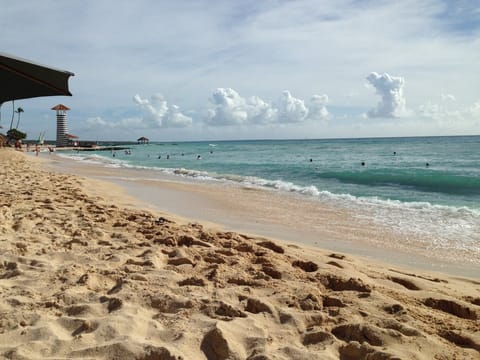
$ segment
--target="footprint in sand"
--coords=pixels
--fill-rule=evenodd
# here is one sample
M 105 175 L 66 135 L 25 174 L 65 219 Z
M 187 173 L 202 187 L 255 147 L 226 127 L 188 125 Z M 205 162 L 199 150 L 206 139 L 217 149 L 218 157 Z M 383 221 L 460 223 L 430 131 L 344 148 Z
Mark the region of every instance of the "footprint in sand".
M 370 287 L 362 282 L 362 280 L 353 278 L 346 279 L 333 275 L 324 275 L 321 277 L 321 281 L 326 288 L 335 291 L 356 291 L 365 293 L 369 293 L 372 291 Z
M 111 298 L 104 296 L 100 297 L 100 303 L 106 303 L 108 312 L 110 313 L 119 309 L 123 306 L 123 302 L 121 299 L 113 297 Z
M 188 278 L 178 282 L 178 285 L 181 286 L 198 286 L 202 287 L 206 285 L 204 280 L 200 278 L 194 277 L 190 277 Z
M 428 298 L 424 300 L 424 304 L 429 307 L 438 310 L 445 312 L 460 318 L 473 320 L 477 320 L 478 318 L 477 312 L 469 307 L 454 301 L 445 299 L 440 299 Z
M 310 261 L 307 261 L 297 260 L 292 263 L 292 266 L 297 267 L 301 269 L 306 272 L 314 272 L 318 270 L 318 265 Z

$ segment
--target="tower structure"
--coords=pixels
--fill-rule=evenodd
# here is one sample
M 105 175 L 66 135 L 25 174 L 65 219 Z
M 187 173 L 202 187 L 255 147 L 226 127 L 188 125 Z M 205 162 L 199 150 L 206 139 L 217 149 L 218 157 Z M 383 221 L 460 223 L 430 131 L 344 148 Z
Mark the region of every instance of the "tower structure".
M 67 122 L 66 111 L 71 109 L 62 104 L 59 104 L 51 109 L 56 111 L 57 126 L 56 141 L 56 147 L 63 147 L 67 146 L 68 142 L 67 133 L 68 135 L 68 127 Z

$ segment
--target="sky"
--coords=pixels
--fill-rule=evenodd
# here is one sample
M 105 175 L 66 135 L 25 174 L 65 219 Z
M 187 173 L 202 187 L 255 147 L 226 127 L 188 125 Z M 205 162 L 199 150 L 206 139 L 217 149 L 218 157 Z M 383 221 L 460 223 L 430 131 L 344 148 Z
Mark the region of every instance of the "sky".
M 56 125 L 55 111 L 49 109 L 60 103 L 72 108 L 67 114 L 69 132 L 85 140 L 135 140 L 143 135 L 154 141 L 226 140 L 239 139 L 343 138 L 393 136 L 480 135 L 480 0 L 356 0 L 194 0 L 114 0 L 22 0 L 18 1 L 0 0 L 0 51 L 74 73 L 68 82 L 72 97 L 61 96 L 19 100 L 2 104 L 0 124 L 4 133 L 9 128 L 13 109 L 23 108 L 19 128 L 32 140 L 45 130 L 47 139 L 55 139 Z

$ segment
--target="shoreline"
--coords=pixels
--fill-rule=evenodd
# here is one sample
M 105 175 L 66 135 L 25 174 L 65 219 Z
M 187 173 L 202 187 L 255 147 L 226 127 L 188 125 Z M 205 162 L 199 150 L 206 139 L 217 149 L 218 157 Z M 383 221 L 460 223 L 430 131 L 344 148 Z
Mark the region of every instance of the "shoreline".
M 44 157 L 56 171 L 77 174 L 113 183 L 122 187 L 127 194 L 141 201 L 142 205 L 159 211 L 202 222 L 208 222 L 228 230 L 257 235 L 322 250 L 337 251 L 390 265 L 474 278 L 480 274 L 480 259 L 468 258 L 468 254 L 459 254 L 452 260 L 452 254 L 444 251 L 436 253 L 422 246 L 423 239 L 408 238 L 376 224 L 359 221 L 357 214 L 333 205 L 288 194 L 281 194 L 267 189 L 249 188 L 234 185 L 228 186 L 206 182 L 196 182 L 149 170 L 118 168 L 106 168 L 98 164 L 87 164 L 55 156 Z
M 0 324 L 0 357 L 10 359 L 50 359 L 54 358 L 113 359 L 241 360 L 285 359 L 298 360 L 318 358 L 330 360 L 407 359 L 418 360 L 477 359 L 480 351 L 480 280 L 388 265 L 355 256 L 223 229 L 214 223 L 198 222 L 159 211 L 127 193 L 124 187 L 77 173 L 73 175 L 52 170 L 48 162 L 13 151 L 0 150 Z

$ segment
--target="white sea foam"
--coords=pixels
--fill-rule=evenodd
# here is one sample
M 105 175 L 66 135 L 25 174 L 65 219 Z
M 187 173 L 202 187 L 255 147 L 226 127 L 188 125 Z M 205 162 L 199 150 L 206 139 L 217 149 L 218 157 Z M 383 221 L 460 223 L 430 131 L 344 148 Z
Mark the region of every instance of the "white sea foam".
M 427 202 L 404 202 L 396 200 L 387 200 L 376 197 L 357 197 L 350 194 L 335 194 L 328 191 L 320 191 L 314 186 L 299 186 L 290 182 L 265 180 L 253 177 L 244 178 L 243 183 L 255 186 L 277 189 L 284 192 L 291 192 L 301 194 L 353 210 L 357 217 L 362 218 L 388 228 L 400 234 L 425 239 L 427 248 L 435 249 L 461 249 L 480 255 L 480 211 L 464 207 L 459 207 L 440 205 L 433 205 Z
M 182 168 L 178 169 L 174 169 L 164 168 L 162 170 L 163 172 L 179 176 L 204 180 L 214 180 L 214 178 L 210 176 L 208 172 L 203 171 L 191 170 Z
M 352 198 L 347 205 L 354 210 L 358 217 L 363 217 L 403 235 L 414 236 L 418 239 L 425 239 L 426 247 L 432 250 L 438 249 L 449 250 L 460 249 L 467 250 L 480 258 L 480 211 L 463 207 L 459 208 L 450 206 L 434 205 L 424 202 L 402 202 L 395 200 L 385 200 L 374 198 Z
M 396 200 L 387 200 L 376 197 L 357 197 L 350 194 L 335 194 L 328 191 L 322 191 L 313 185 L 303 186 L 280 180 L 270 180 L 249 176 L 219 174 L 181 168 L 165 168 L 131 165 L 127 162 L 119 159 L 91 154 L 62 154 L 61 156 L 90 163 L 94 163 L 113 168 L 130 168 L 154 170 L 166 174 L 194 180 L 222 182 L 226 184 L 263 188 L 306 196 L 310 199 L 315 199 L 353 210 L 358 218 L 370 221 L 404 235 L 425 238 L 430 249 L 464 249 L 476 254 L 480 257 L 480 211 L 464 207 L 458 207 L 439 205 L 433 205 L 427 202 L 404 202 Z
M 102 165 L 108 167 L 121 167 L 125 162 L 119 159 L 111 158 L 106 157 L 95 154 L 87 154 L 83 153 L 73 154 L 57 153 L 59 157 L 61 157 L 92 164 L 97 164 Z

